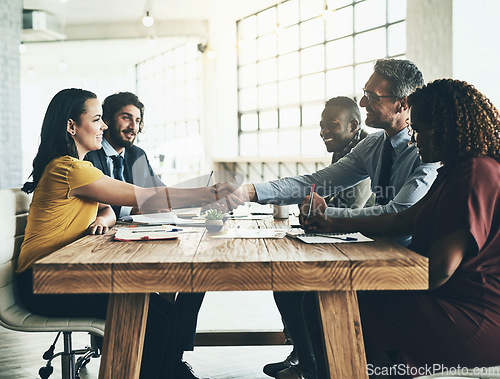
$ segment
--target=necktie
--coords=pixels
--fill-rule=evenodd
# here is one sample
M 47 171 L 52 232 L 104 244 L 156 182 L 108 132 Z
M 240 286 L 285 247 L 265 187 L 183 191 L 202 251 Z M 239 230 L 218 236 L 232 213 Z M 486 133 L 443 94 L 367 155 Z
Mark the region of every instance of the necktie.
M 390 185 L 391 169 L 393 162 L 393 154 L 392 156 L 393 148 L 389 138 L 386 138 L 383 151 L 382 158 L 382 162 L 378 185 L 380 192 L 378 203 L 383 206 L 389 202 L 390 189 Z
M 113 177 L 118 180 L 125 181 L 123 175 L 123 168 L 124 170 L 123 163 L 123 157 L 120 155 L 112 155 L 111 158 L 113 162 Z

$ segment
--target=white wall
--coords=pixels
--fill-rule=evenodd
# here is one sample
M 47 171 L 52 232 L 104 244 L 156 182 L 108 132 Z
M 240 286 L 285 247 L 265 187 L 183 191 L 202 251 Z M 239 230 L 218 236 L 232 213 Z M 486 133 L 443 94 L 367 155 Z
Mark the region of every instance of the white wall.
M 416 63 L 423 73 L 426 81 L 430 81 L 438 78 L 451 78 L 463 80 L 475 85 L 478 89 L 491 99 L 496 106 L 500 108 L 500 89 L 499 80 L 500 50 L 499 46 L 500 32 L 498 25 L 498 16 L 500 12 L 500 0 L 408 0 L 407 15 L 407 57 Z
M 110 94 L 120 91 L 130 91 L 135 92 L 135 64 L 149 56 L 153 56 L 163 51 L 172 45 L 173 40 L 159 39 L 156 46 L 148 46 L 147 40 L 119 40 L 87 41 L 56 43 L 45 43 L 29 44 L 27 53 L 21 57 L 21 117 L 23 161 L 23 180 L 27 179 L 32 169 L 32 162 L 38 148 L 41 126 L 46 109 L 53 96 L 62 89 L 73 87 L 86 89 L 95 93 L 101 101 Z M 59 70 L 58 65 L 63 59 L 68 68 L 64 71 Z M 30 70 L 34 70 L 35 76 L 29 77 Z
M 472 84 L 490 99 L 500 109 L 500 32 L 498 16 L 500 15 L 500 0 L 454 0 L 453 5 L 453 78 L 464 80 Z
M 406 55 L 408 59 L 414 62 L 422 72 L 426 82 L 439 78 L 448 77 L 452 76 L 453 66 L 452 47 L 453 49 L 452 16 L 453 0 L 407 0 L 407 51 Z
M 407 57 L 415 62 L 421 69 L 427 81 L 442 77 L 452 77 L 469 81 L 493 100 L 500 107 L 500 89 L 498 77 L 500 62 L 498 44 L 500 33 L 497 26 L 497 16 L 500 12 L 500 0 L 408 0 L 407 23 Z M 23 178 L 27 178 L 37 146 L 41 123 L 47 105 L 53 95 L 61 89 L 71 86 L 81 87 L 92 90 L 102 99 L 110 93 L 126 90 L 135 91 L 135 78 L 134 65 L 148 55 L 148 43 L 132 40 L 102 41 L 62 43 L 43 43 L 31 45 L 28 54 L 22 57 L 22 121 L 23 143 Z M 204 115 L 201 126 L 206 165 L 214 158 L 229 158 L 237 155 L 237 56 L 235 20 L 255 12 L 258 4 L 263 9 L 273 2 L 262 0 L 250 9 L 232 9 L 225 12 L 211 11 L 207 16 L 209 20 L 209 47 L 215 50 L 217 54 L 215 61 L 204 58 Z M 162 40 L 149 54 L 153 56 L 167 49 L 168 42 Z M 28 62 L 36 62 L 37 77 L 27 78 Z M 57 65 L 63 58 L 68 64 L 68 71 L 62 72 L 57 69 Z
M 206 136 L 205 140 L 207 144 L 206 150 L 210 159 L 224 157 L 235 157 L 238 152 L 238 132 L 237 71 L 236 26 L 234 20 L 221 15 L 217 18 L 210 21 L 210 32 L 211 36 L 210 43 L 212 48 L 216 51 L 217 55 L 214 61 L 205 60 L 208 74 L 205 87 L 206 103 Z

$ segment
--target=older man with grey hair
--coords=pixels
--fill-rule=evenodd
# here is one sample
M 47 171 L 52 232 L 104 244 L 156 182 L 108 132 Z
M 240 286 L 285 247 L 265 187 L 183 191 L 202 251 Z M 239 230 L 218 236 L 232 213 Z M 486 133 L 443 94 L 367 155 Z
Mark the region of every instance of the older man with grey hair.
M 349 188 L 368 178 L 372 180 L 371 189 L 377 196 L 377 205 L 361 208 L 327 207 L 327 203 L 319 204 L 319 211 L 330 217 L 357 217 L 385 213 L 400 212 L 410 207 L 425 195 L 436 177 L 437 164 L 422 163 L 415 144 L 410 143 L 408 96 L 418 87 L 424 84 L 423 76 L 415 64 L 407 60 L 391 59 L 381 59 L 376 61 L 373 72 L 363 88 L 363 96 L 360 101 L 360 106 L 366 109 L 366 125 L 382 130 L 368 136 L 343 158 L 327 167 L 312 174 L 285 178 L 265 183 L 247 184 L 244 189 L 247 193 L 248 200 L 262 203 L 295 204 L 301 203 L 314 183 L 317 194 L 323 196 Z M 313 304 L 304 304 L 304 298 L 308 301 L 313 297 L 303 293 L 275 292 L 274 297 L 279 310 L 293 340 L 298 357 L 298 365 L 293 365 L 277 373 L 276 378 L 303 378 L 312 379 L 326 377 L 323 364 L 315 364 L 323 358 L 314 356 L 303 313 Z M 409 244 L 411 235 L 397 241 L 405 246 Z

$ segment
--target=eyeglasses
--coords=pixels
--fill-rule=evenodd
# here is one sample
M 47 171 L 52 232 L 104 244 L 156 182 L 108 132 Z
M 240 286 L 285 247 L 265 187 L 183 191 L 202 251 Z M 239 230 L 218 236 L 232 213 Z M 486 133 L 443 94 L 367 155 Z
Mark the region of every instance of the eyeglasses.
M 378 102 L 383 98 L 397 98 L 397 96 L 391 95 L 378 95 L 372 92 L 368 91 L 363 88 L 363 92 L 365 97 L 367 98 L 370 105 L 374 102 Z

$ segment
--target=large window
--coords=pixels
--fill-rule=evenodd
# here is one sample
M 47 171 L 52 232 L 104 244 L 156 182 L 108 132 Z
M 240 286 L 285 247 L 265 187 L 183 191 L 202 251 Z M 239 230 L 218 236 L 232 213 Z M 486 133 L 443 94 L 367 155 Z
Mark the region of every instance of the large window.
M 144 132 L 139 135 L 139 145 L 147 151 L 154 169 L 165 180 L 169 179 L 170 185 L 179 180 L 199 173 L 202 153 L 200 131 L 200 59 L 196 43 L 189 43 L 170 50 L 160 55 L 136 65 L 137 81 L 137 91 L 141 100 L 145 105 L 145 123 Z
M 319 136 L 319 122 L 325 101 L 334 96 L 350 96 L 359 100 L 363 86 L 372 72 L 374 60 L 384 57 L 403 57 L 406 50 L 406 0 L 287 0 L 237 22 L 238 40 L 239 154 L 243 156 L 317 156 L 326 151 Z

